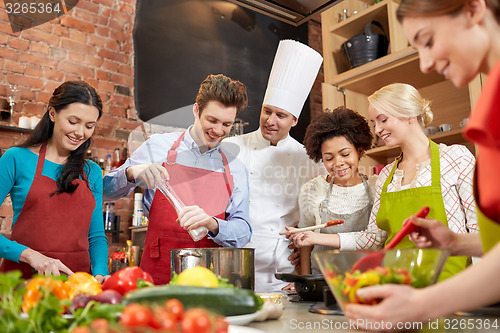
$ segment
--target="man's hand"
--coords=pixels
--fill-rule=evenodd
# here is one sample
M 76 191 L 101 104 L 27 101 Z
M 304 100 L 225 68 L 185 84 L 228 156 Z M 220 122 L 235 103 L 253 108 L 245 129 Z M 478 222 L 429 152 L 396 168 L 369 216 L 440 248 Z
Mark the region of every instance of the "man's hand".
M 153 189 L 157 186 L 155 185 L 161 183 L 165 180 L 169 180 L 169 176 L 167 170 L 161 165 L 154 163 L 146 163 L 128 167 L 126 170 L 127 180 L 130 181 L 136 180 L 138 179 L 144 182 L 145 186 L 149 189 Z
M 196 206 L 187 206 L 182 209 L 179 214 L 178 219 L 180 226 L 186 230 L 192 230 L 204 226 L 211 232 L 215 235 L 217 235 L 219 230 L 219 226 L 217 220 L 209 215 L 200 207 L 195 205 Z

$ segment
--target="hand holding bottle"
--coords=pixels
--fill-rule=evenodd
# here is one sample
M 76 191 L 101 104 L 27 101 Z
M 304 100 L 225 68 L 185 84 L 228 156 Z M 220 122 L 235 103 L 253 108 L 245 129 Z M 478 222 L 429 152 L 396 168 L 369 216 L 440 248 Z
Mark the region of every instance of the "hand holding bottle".
M 189 229 L 190 226 L 198 222 L 200 219 L 205 220 L 211 217 L 206 214 L 200 207 L 196 206 L 192 206 L 186 207 L 182 201 L 177 195 L 168 182 L 166 180 L 157 183 L 157 188 L 160 190 L 173 206 L 177 213 L 181 227 L 188 230 L 188 232 L 194 241 L 199 241 L 208 234 L 208 228 L 204 225 L 200 226 L 193 229 Z

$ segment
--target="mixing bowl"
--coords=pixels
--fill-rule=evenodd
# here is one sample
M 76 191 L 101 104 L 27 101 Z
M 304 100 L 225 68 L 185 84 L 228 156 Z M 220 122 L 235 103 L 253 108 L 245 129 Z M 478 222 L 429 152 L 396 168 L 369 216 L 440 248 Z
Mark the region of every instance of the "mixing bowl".
M 419 288 L 435 284 L 449 254 L 449 249 L 428 249 L 408 248 L 406 249 L 355 251 L 341 251 L 336 250 L 316 252 L 314 256 L 326 281 L 338 303 L 343 311 L 346 303 L 375 304 L 380 301 L 375 299 L 368 300 L 361 299 L 355 294 L 359 288 L 374 285 L 391 283 L 400 284 L 407 284 Z M 352 271 L 353 266 L 362 258 L 370 254 L 374 257 L 384 258 L 376 266 L 364 272 Z M 372 254 L 379 253 L 376 257 Z

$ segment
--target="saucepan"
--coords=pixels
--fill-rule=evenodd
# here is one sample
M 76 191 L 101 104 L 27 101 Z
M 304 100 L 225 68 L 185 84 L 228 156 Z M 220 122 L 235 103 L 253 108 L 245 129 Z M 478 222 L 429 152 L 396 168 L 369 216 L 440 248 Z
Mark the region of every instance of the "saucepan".
M 185 270 L 196 266 L 200 266 L 208 268 L 222 278 L 228 279 L 230 283 L 239 288 L 254 290 L 255 280 L 254 255 L 255 249 L 249 248 L 188 248 L 184 249 L 177 249 L 171 250 L 171 272 L 178 274 Z
M 280 280 L 287 282 L 293 282 L 298 296 L 304 301 L 323 301 L 323 291 L 327 284 L 322 274 L 299 275 L 290 273 L 286 273 L 276 272 L 275 277 Z

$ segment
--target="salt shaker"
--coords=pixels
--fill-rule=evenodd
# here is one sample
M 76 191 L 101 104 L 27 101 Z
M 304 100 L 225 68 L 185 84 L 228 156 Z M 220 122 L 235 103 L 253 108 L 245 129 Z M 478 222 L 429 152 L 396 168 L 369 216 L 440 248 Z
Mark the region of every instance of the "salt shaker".
M 157 184 L 157 188 L 162 192 L 172 205 L 178 214 L 183 207 L 185 207 L 184 203 L 180 199 L 167 181 L 164 181 L 163 184 Z M 204 226 L 194 229 L 187 231 L 195 242 L 200 240 L 205 237 L 208 233 L 208 229 Z

